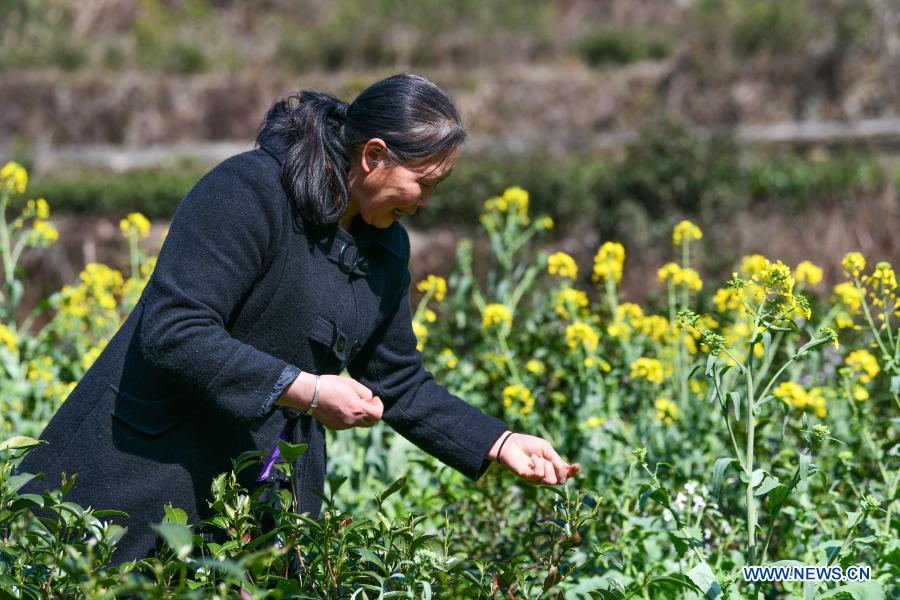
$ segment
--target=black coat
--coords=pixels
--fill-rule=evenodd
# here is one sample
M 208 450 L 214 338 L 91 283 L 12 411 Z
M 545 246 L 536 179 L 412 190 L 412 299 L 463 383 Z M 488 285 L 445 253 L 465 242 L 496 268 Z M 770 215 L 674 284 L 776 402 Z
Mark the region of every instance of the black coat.
M 179 205 L 151 277 L 138 304 L 41 434 L 48 443 L 31 451 L 18 470 L 46 474 L 46 480 L 30 482 L 23 493 L 60 485 L 60 473 L 79 473 L 69 499 L 86 506 L 119 509 L 129 513 L 128 530 L 112 559 L 117 563 L 148 555 L 157 539 L 147 524 L 161 521 L 166 501 L 185 509 L 192 524 L 208 516 L 211 478 L 231 468 L 231 459 L 248 450 L 270 451 L 287 421 L 293 442 L 310 444 L 308 452 L 297 460 L 301 510 L 318 517 L 321 501 L 310 489 L 323 490 L 326 462 L 324 426 L 306 414 L 290 420 L 282 409 L 267 410 L 264 403 L 288 364 L 316 374 L 339 374 L 345 369 L 384 401 L 384 421 L 419 447 L 470 478 L 478 479 L 490 464 L 485 455 L 507 426 L 446 391 L 423 367 L 412 330 L 409 296 L 409 238 L 399 221 L 382 230 L 356 219 L 349 233 L 338 227 L 316 228 L 294 216 L 280 178 L 280 153 L 263 148 L 230 157 L 202 178 Z M 246 472 L 241 482 L 252 487 L 255 473 Z

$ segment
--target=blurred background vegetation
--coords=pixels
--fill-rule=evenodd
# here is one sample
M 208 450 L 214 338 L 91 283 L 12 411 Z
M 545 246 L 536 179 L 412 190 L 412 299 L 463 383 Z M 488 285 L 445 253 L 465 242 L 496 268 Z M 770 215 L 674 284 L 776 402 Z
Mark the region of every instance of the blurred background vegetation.
M 49 288 L 77 272 L 83 261 L 93 257 L 115 265 L 125 258 L 81 251 L 102 222 L 139 210 L 164 225 L 193 183 L 216 161 L 191 157 L 190 145 L 229 142 L 249 149 L 264 111 L 277 97 L 306 88 L 324 89 L 349 101 L 372 82 L 398 71 L 415 71 L 444 86 L 459 106 L 472 138 L 451 178 L 408 226 L 421 234 L 415 275 L 446 269 L 453 257 L 430 251 L 431 232 L 450 230 L 457 236 L 474 231 L 482 201 L 513 184 L 529 189 L 534 207 L 557 218 L 554 243 L 584 260 L 607 238 L 625 242 L 647 274 L 624 286 L 635 290 L 653 283 L 653 263 L 667 248 L 672 224 L 691 217 L 708 233 L 709 251 L 701 268 L 709 274 L 727 274 L 740 254 L 778 250 L 789 263 L 807 258 L 834 265 L 850 249 L 897 263 L 900 251 L 896 237 L 900 93 L 900 0 L 461 0 L 453 3 L 440 0 L 0 0 L 0 156 L 21 161 L 34 175 L 29 195 L 47 198 L 57 215 L 68 215 L 73 244 L 31 267 L 60 269 Z M 158 146 L 170 159 L 129 171 L 79 162 L 79 149 L 99 146 L 118 156 Z M 783 124 L 804 125 L 804 135 L 777 134 Z M 825 124 L 846 123 L 845 134 L 831 136 Z M 74 149 L 75 159 L 53 159 L 58 148 Z M 876 123 L 867 135 L 853 123 Z

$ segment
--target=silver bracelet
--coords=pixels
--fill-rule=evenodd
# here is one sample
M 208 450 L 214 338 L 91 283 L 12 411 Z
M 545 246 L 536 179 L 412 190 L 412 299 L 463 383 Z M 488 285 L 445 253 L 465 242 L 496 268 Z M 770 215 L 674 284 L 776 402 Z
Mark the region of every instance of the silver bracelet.
M 316 385 L 313 397 L 310 405 L 305 414 L 312 414 L 315 409 L 317 408 L 321 385 L 321 375 L 315 375 L 316 379 Z

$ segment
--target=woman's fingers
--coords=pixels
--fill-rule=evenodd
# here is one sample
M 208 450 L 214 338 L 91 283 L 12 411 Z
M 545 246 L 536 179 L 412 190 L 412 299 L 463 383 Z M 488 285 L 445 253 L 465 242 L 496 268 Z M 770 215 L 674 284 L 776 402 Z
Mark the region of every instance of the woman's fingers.
M 510 440 L 499 460 L 520 477 L 525 480 L 540 484 L 554 485 L 566 483 L 567 479 L 577 474 L 580 470 L 580 464 L 570 465 L 563 460 L 548 441 L 541 438 L 524 434 L 516 434 Z
M 544 455 L 549 460 L 552 465 L 555 475 L 553 483 L 565 483 L 568 475 L 569 467 L 548 442 L 544 448 Z
M 550 485 L 554 485 L 558 483 L 558 479 L 555 467 L 552 462 L 542 457 L 540 459 L 543 464 L 543 474 L 541 483 Z
M 381 419 L 383 414 L 384 409 L 383 404 L 378 396 L 374 396 L 366 403 L 369 413 L 369 415 L 377 421 Z

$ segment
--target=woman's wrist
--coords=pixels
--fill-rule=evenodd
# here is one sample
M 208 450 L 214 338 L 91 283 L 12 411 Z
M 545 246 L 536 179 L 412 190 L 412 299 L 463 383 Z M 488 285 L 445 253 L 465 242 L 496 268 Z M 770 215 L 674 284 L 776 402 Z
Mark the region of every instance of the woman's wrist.
M 487 458 L 492 461 L 496 462 L 499 461 L 501 450 L 505 443 L 508 437 L 514 433 L 508 430 L 501 434 L 498 438 L 493 445 L 489 451 Z
M 276 402 L 276 404 L 301 410 L 305 412 L 309 409 L 315 390 L 316 384 L 316 375 L 303 371 L 298 376 L 281 397 Z

